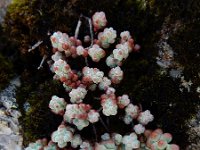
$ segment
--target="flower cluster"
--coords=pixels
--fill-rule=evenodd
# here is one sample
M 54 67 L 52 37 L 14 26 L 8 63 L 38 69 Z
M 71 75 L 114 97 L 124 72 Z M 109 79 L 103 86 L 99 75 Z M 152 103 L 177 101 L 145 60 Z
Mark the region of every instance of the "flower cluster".
M 134 118 L 135 120 L 139 114 L 139 107 L 135 105 L 131 104 L 129 104 L 125 109 L 125 113 L 126 113 L 124 118 L 124 122 L 127 124 L 130 124 Z
M 94 62 L 99 62 L 101 58 L 105 57 L 105 52 L 101 47 L 100 49 L 99 45 L 95 44 L 88 50 L 89 57 L 90 56 Z
M 101 82 L 103 78 L 104 74 L 103 72 L 96 68 L 94 68 L 84 67 L 82 73 L 83 73 L 83 77 L 82 81 L 83 80 L 82 82 L 87 84 L 88 83 L 93 83 L 97 84 Z
M 74 88 L 79 86 L 80 85 L 80 81 L 78 79 L 78 75 L 74 72 L 72 71 L 70 67 L 64 60 L 60 59 L 56 61 L 55 61 L 53 65 L 53 69 L 56 75 L 54 77 L 55 79 L 59 79 L 59 80 L 64 83 L 63 84 L 66 90 L 69 91 Z
M 78 56 L 88 57 L 86 56 L 88 56 L 88 52 L 84 47 L 80 45 L 80 46 L 77 47 L 76 50 Z
M 140 113 L 138 117 L 138 122 L 144 125 L 146 125 L 150 122 L 153 121 L 154 117 L 153 116 L 150 112 L 151 111 L 147 110 L 145 111 Z
M 98 84 L 100 85 L 98 85 L 100 90 L 107 90 L 108 88 L 111 84 L 111 80 L 106 77 L 103 77 L 102 81 Z
M 110 93 L 112 94 L 103 94 L 101 97 L 101 104 L 103 108 L 103 114 L 107 116 L 114 115 L 118 114 L 117 113 L 117 109 L 118 109 L 116 97 L 114 93 Z
M 142 125 L 140 124 L 136 124 L 138 125 L 135 125 L 133 129 L 134 129 L 135 133 L 140 134 L 144 133 L 145 129 L 146 128 Z
M 64 120 L 69 123 L 73 124 L 78 128 L 76 129 L 81 130 L 89 125 L 89 122 L 94 123 L 98 121 L 99 119 L 99 115 L 97 111 L 93 110 L 92 110 L 90 105 L 86 105 L 86 104 L 81 103 L 79 104 L 68 104 L 66 107 L 66 111 L 64 115 Z
M 136 138 L 138 138 L 136 134 L 134 132 L 129 135 L 125 135 L 122 140 L 122 142 L 125 146 L 125 149 L 128 150 L 136 149 L 140 147 L 140 141 Z
M 81 103 L 85 97 L 87 93 L 87 90 L 83 87 L 79 87 L 75 89 L 72 89 L 72 90 L 69 94 L 70 99 L 71 103 Z
M 123 72 L 120 67 L 114 67 L 116 68 L 112 68 L 109 73 L 109 77 L 111 78 L 112 83 L 117 84 L 119 84 L 123 78 Z
M 134 41 L 131 36 L 129 31 L 123 31 L 125 32 L 121 32 L 120 37 L 121 35 L 121 39 L 120 44 L 117 44 L 111 55 L 107 57 L 106 62 L 107 65 L 112 68 L 117 66 L 121 66 L 122 65 L 122 61 L 123 61 L 130 55 L 128 54 L 132 52 L 133 51 L 138 51 L 140 48 L 140 46 L 136 44 L 137 45 L 134 45 Z
M 104 48 L 109 48 L 110 44 L 113 44 L 114 43 L 117 36 L 117 32 L 111 27 L 109 28 L 105 28 L 104 31 L 99 33 L 98 36 L 98 41 L 100 45 Z
M 164 133 L 160 130 L 150 131 L 146 130 L 145 126 L 154 119 L 149 110 L 142 112 L 142 108 L 132 104 L 132 103 L 128 95 L 124 94 L 122 96 L 118 96 L 115 92 L 114 86 L 122 81 L 124 74 L 120 67 L 127 58 L 131 52 L 138 51 L 141 47 L 135 43 L 129 31 L 125 31 L 120 33 L 121 38 L 119 42 L 106 58 L 106 64 L 111 68 L 106 78 L 105 73 L 97 68 L 91 67 L 89 56 L 94 62 L 98 62 L 104 58 L 107 54 L 105 50 L 111 46 L 109 45 L 116 43 L 117 33 L 112 27 L 103 29 L 107 23 L 106 17 L 104 12 L 97 12 L 92 16 L 92 25 L 91 20 L 86 17 L 82 17 L 87 19 L 90 24 L 90 36 L 85 36 L 83 46 L 81 41 L 77 39 L 79 30 L 77 28 L 74 37 L 69 37 L 67 33 L 56 32 L 50 37 L 53 49 L 52 62 L 53 62 L 50 69 L 55 73 L 54 78 L 61 81 L 70 98 L 70 102 L 66 102 L 65 100 L 54 95 L 50 101 L 49 106 L 53 113 L 63 115 L 63 121 L 56 131 L 53 132 L 49 143 L 40 140 L 30 144 L 25 150 L 56 150 L 68 148 L 70 146 L 75 149 L 79 148 L 81 150 L 111 150 L 122 149 L 126 150 L 139 149 L 172 150 L 170 149 L 179 150 L 179 146 L 170 143 L 172 138 L 170 134 Z M 99 121 L 105 128 L 106 130 L 110 130 L 106 126 L 109 122 L 109 120 L 104 121 L 107 117 L 117 115 L 119 109 L 120 119 L 124 111 L 125 115 L 123 119 L 125 123 L 131 127 L 132 132 L 124 135 L 117 133 L 106 133 L 101 136 L 102 140 L 92 143 L 92 141 L 82 140 L 81 135 L 81 131 L 91 123 L 95 134 L 97 134 L 95 126 L 95 123 Z M 84 57 L 86 66 L 79 68 L 83 71 L 72 70 L 70 64 L 75 64 L 69 57 L 74 58 L 80 56 Z M 96 93 L 98 101 L 93 103 L 89 100 L 87 105 L 83 101 L 86 95 L 90 96 L 90 91 L 95 91 L 98 87 L 100 90 Z M 97 37 L 93 37 L 92 28 L 93 23 L 94 31 L 102 30 L 102 32 L 94 34 Z M 75 133 L 78 128 L 80 135 Z M 98 102 L 100 103 L 100 108 L 94 109 L 99 106 Z M 80 19 L 77 27 L 80 27 Z M 84 46 L 90 44 L 90 46 L 85 48 Z M 100 114 L 106 115 L 101 118 Z M 138 124 L 134 124 L 137 120 Z M 71 126 L 75 126 L 76 128 L 72 128 Z M 97 135 L 94 136 L 98 139 Z
M 64 113 L 65 108 L 67 104 L 63 98 L 59 98 L 59 97 L 55 95 L 53 96 L 52 97 L 50 101 L 49 106 L 50 109 L 52 109 L 50 110 L 56 114 L 58 114 L 63 115 Z
M 106 17 L 104 12 L 96 12 L 92 17 L 92 21 L 94 28 L 95 32 L 96 31 L 105 27 L 107 23 Z
M 58 51 L 63 52 L 65 53 L 66 57 L 73 56 L 71 57 L 75 57 L 77 56 L 76 47 L 77 46 L 81 45 L 82 44 L 80 40 L 78 40 L 73 37 L 69 37 L 68 34 L 60 32 L 59 30 L 58 32 L 56 32 L 52 35 L 50 39 L 51 39 L 51 42 L 54 49 L 54 51 Z
M 148 147 L 153 150 L 155 149 L 156 150 L 156 149 L 163 150 L 179 150 L 179 146 L 175 144 L 169 144 L 172 140 L 172 135 L 169 133 L 162 133 L 164 132 L 160 129 L 157 129 L 153 131 L 149 131 L 151 132 L 147 134 L 146 135 L 148 139 L 147 140 L 147 144 L 146 142 L 147 147 Z
M 123 95 L 118 97 L 117 99 L 117 103 L 120 109 L 122 109 L 126 107 L 130 102 L 129 96 L 125 94 Z
M 74 129 L 70 127 L 64 125 L 60 125 L 56 131 L 54 131 L 51 137 L 52 141 L 56 143 L 57 143 L 59 148 L 63 148 L 67 146 L 68 142 L 71 142 L 71 146 L 74 148 L 77 148 L 82 142 L 82 138 L 81 140 L 80 135 L 74 135 Z

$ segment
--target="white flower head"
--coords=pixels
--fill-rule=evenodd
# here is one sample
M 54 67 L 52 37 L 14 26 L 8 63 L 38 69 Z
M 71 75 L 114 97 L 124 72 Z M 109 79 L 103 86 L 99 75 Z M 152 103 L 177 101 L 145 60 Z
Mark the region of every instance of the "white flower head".
M 108 88 L 111 84 L 111 80 L 106 77 L 103 77 L 102 81 L 100 82 L 98 86 L 100 90 L 104 90 L 108 89 Z
M 116 59 L 121 62 L 121 61 L 126 59 L 129 55 L 129 46 L 127 42 L 123 43 L 125 44 L 120 44 L 116 45 L 116 49 L 113 50 L 113 54 L 115 60 Z
M 77 55 L 81 56 L 81 55 L 85 57 L 88 55 L 87 49 L 86 51 L 83 46 L 79 45 L 80 46 L 76 47 L 76 51 Z
M 122 41 L 126 41 L 131 38 L 130 32 L 128 31 L 124 31 L 120 33 L 120 36 Z
M 63 98 L 59 98 L 59 97 L 55 95 L 53 96 L 52 97 L 50 101 L 49 106 L 50 109 L 52 109 L 50 110 L 56 114 L 60 114 L 63 115 L 64 114 L 64 110 L 67 104 Z
M 95 30 L 101 29 L 105 27 L 107 23 L 106 17 L 104 12 L 100 11 L 102 12 L 96 12 L 92 17 L 92 22 L 94 26 L 94 30 L 97 31 Z
M 130 103 L 130 99 L 129 99 L 128 95 L 124 94 L 124 95 L 118 97 L 117 100 L 117 101 L 119 108 L 123 109 L 125 107 Z
M 99 45 L 95 44 L 88 50 L 89 57 L 90 56 L 94 62 L 99 62 L 101 58 L 102 59 L 104 56 L 105 58 L 105 52 L 101 47 L 100 49 Z
M 53 48 L 59 49 L 57 50 L 60 51 L 65 51 L 69 52 L 69 56 L 68 54 L 69 57 L 71 55 L 70 51 L 70 47 L 74 45 L 73 44 L 70 39 L 68 35 L 66 33 L 62 33 L 58 31 L 59 32 L 56 32 L 50 37 Z
M 81 143 L 83 144 L 80 145 L 80 150 L 93 150 L 93 148 L 91 144 L 92 143 L 87 142 L 89 141 L 85 141 Z
M 117 133 L 113 133 L 112 136 L 113 140 L 114 140 L 116 145 L 120 145 L 122 141 L 123 136 Z
M 77 87 L 79 88 L 73 89 L 72 90 L 69 94 L 70 100 L 72 103 L 81 103 L 85 97 L 87 93 L 87 90 L 86 89 L 82 87 Z
M 147 125 L 149 122 L 153 121 L 154 117 L 153 116 L 150 112 L 151 111 L 147 110 L 145 111 L 140 113 L 137 119 L 139 120 L 137 121 L 143 125 Z
M 71 141 L 71 146 L 74 148 L 76 148 L 82 144 L 82 140 L 80 135 L 79 134 L 75 134 L 77 135 L 74 135 L 72 140 Z
M 54 71 L 56 75 L 59 79 L 64 81 L 72 79 L 71 78 L 73 73 L 72 72 L 72 71 L 70 67 L 64 60 L 60 59 L 56 61 L 55 62 L 53 65 Z
M 101 96 L 101 104 L 103 108 L 103 114 L 107 116 L 114 115 L 118 114 L 117 113 L 117 110 L 118 108 L 116 99 L 114 95 L 115 94 L 107 95 L 105 94 Z
M 129 115 L 125 115 L 123 119 L 124 122 L 126 122 L 124 123 L 128 125 L 131 124 L 132 120 L 133 122 L 133 118 Z
M 108 87 L 106 90 L 106 94 L 109 95 L 114 94 L 116 90 L 112 87 Z
M 53 61 L 59 61 L 57 60 L 62 59 L 62 57 L 63 57 L 61 52 L 57 51 L 56 50 L 55 55 L 54 53 L 51 57 Z
M 88 114 L 88 120 L 92 123 L 98 122 L 100 116 L 98 112 L 94 110 L 90 110 Z
M 137 138 L 137 135 L 134 133 L 129 134 L 131 135 L 125 135 L 122 140 L 122 142 L 125 146 L 126 147 L 124 148 L 129 150 L 130 148 L 130 150 L 139 148 L 140 146 L 140 142 Z
M 126 115 L 128 115 L 132 117 L 134 119 L 138 117 L 139 113 L 139 107 L 135 105 L 131 104 L 129 104 L 125 109 Z
M 123 78 L 123 72 L 120 67 L 114 67 L 116 68 L 112 68 L 109 73 L 109 77 L 111 78 L 112 83 L 117 84 L 119 84 Z
M 110 139 L 110 135 L 107 133 L 103 133 L 105 134 L 101 135 L 101 139 L 104 141 L 109 140 Z
M 117 32 L 111 27 L 112 28 L 105 28 L 104 31 L 99 33 L 98 35 L 98 39 L 100 43 L 100 44 L 103 48 L 107 48 L 111 45 L 109 44 L 113 44 L 114 43 L 117 36 Z
M 90 111 L 91 107 L 90 105 L 81 103 L 79 104 L 69 104 L 66 106 L 66 110 L 64 115 L 64 119 L 66 122 L 74 124 L 78 129 L 78 130 L 82 130 L 83 128 L 88 126 L 89 125 L 89 121 L 87 120 L 88 118 L 88 112 Z
M 135 133 L 140 134 L 144 133 L 145 129 L 146 128 L 142 125 L 140 124 L 136 124 L 138 125 L 135 125 L 133 129 L 134 129 Z
M 82 72 L 83 72 L 84 77 L 89 79 L 91 81 L 96 84 L 102 81 L 104 74 L 103 72 L 96 68 L 94 68 L 84 67 Z
M 113 54 L 112 54 L 108 56 L 106 60 L 107 67 L 108 66 L 111 68 L 118 66 L 121 66 L 121 61 L 120 61 L 117 59 L 115 59 Z
M 71 131 L 74 131 L 69 128 L 71 127 L 67 127 L 63 125 L 60 125 L 57 130 L 58 131 L 53 132 L 52 136 L 51 137 L 52 141 L 56 143 L 57 143 L 59 148 L 63 148 L 68 145 L 66 144 L 71 141 L 73 137 L 73 132 Z

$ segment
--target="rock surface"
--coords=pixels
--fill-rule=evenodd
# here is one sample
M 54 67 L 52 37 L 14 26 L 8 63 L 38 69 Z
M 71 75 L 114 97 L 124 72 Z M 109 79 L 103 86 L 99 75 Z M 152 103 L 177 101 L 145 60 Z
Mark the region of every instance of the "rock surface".
M 21 150 L 22 148 L 22 136 L 20 132 L 20 126 L 18 120 L 18 119 L 20 116 L 21 115 L 19 111 L 16 109 L 17 107 L 15 96 L 16 87 L 20 86 L 20 82 L 19 78 L 16 78 L 11 81 L 9 86 L 4 90 L 0 93 L 0 150 Z
M 1 0 L 0 3 L 0 23 L 2 23 L 4 19 L 5 13 L 6 15 L 7 7 L 11 2 L 13 0 Z

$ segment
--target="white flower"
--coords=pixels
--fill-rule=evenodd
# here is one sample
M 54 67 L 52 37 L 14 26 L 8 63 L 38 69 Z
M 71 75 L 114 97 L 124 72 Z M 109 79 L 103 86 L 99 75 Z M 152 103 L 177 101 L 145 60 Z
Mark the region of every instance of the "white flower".
M 57 51 L 56 51 L 54 55 L 51 56 L 52 60 L 55 61 L 59 61 L 57 60 L 62 59 L 62 57 L 63 57 L 61 52 Z
M 122 141 L 122 137 L 123 139 L 122 135 L 118 134 L 119 133 L 114 133 L 112 136 L 113 140 L 114 140 L 116 145 L 120 145 Z
M 100 90 L 106 90 L 111 84 L 111 80 L 106 77 L 103 77 L 103 80 L 98 84 L 100 85 L 98 85 Z
M 83 69 L 83 73 L 84 77 L 89 79 L 93 82 L 97 84 L 98 83 L 102 81 L 104 74 L 103 72 L 96 68 L 94 68 L 84 67 Z
M 115 49 L 114 48 L 113 53 L 114 58 L 120 61 L 122 61 L 124 57 L 123 53 L 124 53 L 122 49 Z
M 143 125 L 147 125 L 149 122 L 153 121 L 154 117 L 153 116 L 150 112 L 151 111 L 147 110 L 145 111 L 140 113 L 137 119 L 139 120 L 137 121 Z
M 100 116 L 98 112 L 94 110 L 90 110 L 88 114 L 88 120 L 92 123 L 94 123 L 98 121 Z
M 77 148 L 78 146 L 82 144 L 82 140 L 80 135 L 79 134 L 75 134 L 77 135 L 74 135 L 72 140 L 71 141 L 71 145 L 73 148 Z
M 87 90 L 86 89 L 82 87 L 77 87 L 79 88 L 73 89 L 72 90 L 69 94 L 70 100 L 72 103 L 81 103 L 85 97 L 87 93 Z
M 58 143 L 58 147 L 61 148 L 63 148 L 68 145 L 66 144 L 71 141 L 73 137 L 73 132 L 72 132 L 73 130 L 69 128 L 71 127 L 67 127 L 63 125 L 60 125 L 57 130 L 58 131 L 53 132 L 53 133 L 51 138 L 53 142 Z
M 80 130 L 81 130 L 89 125 L 89 121 L 84 119 L 79 119 L 75 118 L 74 120 L 73 118 L 73 124 L 76 125 L 77 129 Z
M 114 115 L 118 114 L 117 113 L 118 105 L 117 107 L 116 100 L 114 94 L 109 95 L 105 95 L 105 94 L 101 96 L 101 104 L 103 108 L 103 114 L 107 116 Z
M 80 146 L 80 150 L 93 150 L 93 148 L 89 142 L 87 141 L 86 141 L 82 142 L 82 144 Z
M 67 104 L 63 98 L 60 98 L 55 95 L 53 96 L 52 97 L 50 101 L 49 106 L 49 107 L 53 113 L 54 112 L 55 114 L 59 114 L 63 115 L 64 114 L 64 110 Z
M 69 123 L 72 123 L 77 126 L 78 129 L 81 130 L 85 127 L 89 125 L 89 121 L 87 120 L 88 116 L 88 112 L 90 111 L 91 107 L 90 105 L 86 104 L 68 104 L 66 107 L 66 111 L 64 115 L 64 120 Z
M 122 61 L 122 60 L 127 58 L 129 54 L 129 48 L 127 43 L 123 44 L 119 44 L 115 47 L 117 48 L 113 50 L 113 54 L 114 58 L 120 61 Z
M 115 59 L 113 54 L 111 54 L 111 55 L 107 57 L 106 62 L 107 66 L 109 66 L 111 68 L 118 66 L 122 65 L 121 64 L 121 61 L 117 60 L 119 59 Z
M 100 43 L 103 48 L 107 48 L 111 45 L 109 44 L 113 44 L 114 43 L 117 36 L 117 34 L 115 30 L 114 31 L 112 27 L 110 28 L 105 28 L 104 31 L 99 33 L 98 35 L 98 39 Z
M 94 28 L 95 31 L 99 29 L 101 29 L 105 27 L 107 23 L 106 17 L 104 12 L 100 11 L 102 12 L 96 12 L 92 17 L 92 22 L 94 26 L 95 30 Z
M 95 44 L 92 46 L 93 47 L 89 49 L 88 52 L 89 56 L 91 57 L 94 62 L 99 62 L 101 58 L 105 57 L 105 51 L 98 46 L 100 45 Z
M 120 67 L 114 67 L 116 68 L 112 68 L 109 73 L 109 77 L 111 78 L 112 83 L 116 84 L 120 83 L 120 82 L 123 78 L 123 72 Z
M 134 126 L 134 130 L 137 134 L 141 134 L 144 133 L 145 129 L 145 127 L 143 125 L 139 124 L 138 124 Z
M 120 33 L 120 38 L 121 36 L 122 41 L 126 41 L 131 38 L 130 32 L 128 31 L 124 31 Z
M 56 32 L 52 35 L 50 39 L 51 39 L 52 46 L 57 49 L 59 50 L 57 51 L 66 51 L 70 52 L 70 48 L 73 44 L 70 40 L 69 36 L 65 33 L 62 33 L 58 31 L 59 32 Z M 68 54 L 71 55 L 71 53 Z
M 104 141 L 109 140 L 110 139 L 110 135 L 107 133 L 103 133 L 105 134 L 101 135 L 101 139 Z
M 78 46 L 76 49 L 76 51 L 77 55 L 81 56 L 81 55 L 85 57 L 88 55 L 87 49 L 86 51 L 83 46 Z
M 71 76 L 72 72 L 70 67 L 64 60 L 60 59 L 57 61 L 56 60 L 54 64 L 53 65 L 54 71 L 58 78 L 64 80 L 70 80 L 71 78 Z
M 114 94 L 116 90 L 112 87 L 108 87 L 106 91 L 106 94 L 109 95 Z
M 125 107 L 130 103 L 130 99 L 129 99 L 128 95 L 124 94 L 124 95 L 118 97 L 117 100 L 117 101 L 119 108 L 123 109 Z
M 122 140 L 122 142 L 125 146 L 125 150 L 129 150 L 136 149 L 140 147 L 140 141 L 138 141 L 137 136 L 135 133 L 131 133 L 130 135 L 125 135 Z
M 125 109 L 126 115 L 128 115 L 132 117 L 133 119 L 137 118 L 137 117 L 139 114 L 139 107 L 135 105 L 131 104 L 129 104 Z
M 123 119 L 124 123 L 125 121 L 125 124 L 129 125 L 127 124 L 132 124 L 130 123 L 134 120 L 133 119 L 130 115 L 125 115 Z

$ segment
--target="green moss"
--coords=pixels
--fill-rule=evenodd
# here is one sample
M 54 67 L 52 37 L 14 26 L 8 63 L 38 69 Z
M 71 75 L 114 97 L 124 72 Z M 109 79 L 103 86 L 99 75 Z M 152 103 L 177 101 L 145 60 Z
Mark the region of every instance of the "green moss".
M 56 130 L 58 126 L 61 122 L 62 118 L 57 115 L 53 114 L 48 107 L 50 99 L 53 94 L 62 95 L 65 93 L 60 83 L 57 82 L 52 80 L 51 78 L 47 78 L 47 74 L 41 71 L 39 72 L 33 72 L 32 73 L 28 72 L 24 72 L 22 75 L 22 84 L 21 89 L 20 87 L 17 91 L 16 99 L 17 97 L 17 102 L 22 113 L 22 117 L 20 118 L 20 122 L 22 125 L 24 141 L 25 146 L 26 145 L 30 142 L 32 142 L 36 140 L 36 139 L 43 138 L 45 137 L 50 138 L 51 133 Z M 27 112 L 24 107 L 24 105 L 27 101 L 30 105 L 30 107 Z M 33 79 L 34 78 L 34 79 L 37 82 L 33 82 Z M 31 74 L 34 73 L 34 77 Z M 45 77 L 46 79 L 45 81 L 44 79 Z
M 13 66 L 11 62 L 5 58 L 0 54 L 0 71 L 1 69 L 0 74 L 0 91 L 4 89 L 8 84 L 10 80 L 13 76 L 14 75 L 13 70 Z

